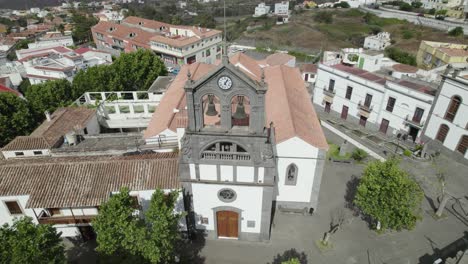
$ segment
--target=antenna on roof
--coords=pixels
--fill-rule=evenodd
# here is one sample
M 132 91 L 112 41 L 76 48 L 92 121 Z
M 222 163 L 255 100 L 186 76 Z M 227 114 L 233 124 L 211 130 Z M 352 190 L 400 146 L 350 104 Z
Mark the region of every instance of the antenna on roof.
M 226 1 L 224 0 L 223 3 L 223 13 L 224 33 L 223 31 L 224 36 L 223 39 L 224 37 L 223 53 L 222 60 L 223 64 L 227 64 L 228 62 L 227 45 L 226 25 Z

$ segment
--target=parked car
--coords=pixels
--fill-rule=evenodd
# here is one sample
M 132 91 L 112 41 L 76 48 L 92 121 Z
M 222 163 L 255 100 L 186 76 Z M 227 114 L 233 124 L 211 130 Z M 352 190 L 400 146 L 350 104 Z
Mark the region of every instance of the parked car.
M 435 19 L 440 20 L 445 20 L 445 16 L 441 15 L 437 15 L 436 17 L 435 15 Z
M 417 14 L 418 17 L 424 17 L 426 16 L 422 13 Z
M 172 72 L 176 69 L 173 67 L 167 67 L 167 72 L 170 73 L 174 73 Z
M 173 69 L 172 73 L 176 75 L 180 72 L 180 69 L 178 68 L 173 68 Z

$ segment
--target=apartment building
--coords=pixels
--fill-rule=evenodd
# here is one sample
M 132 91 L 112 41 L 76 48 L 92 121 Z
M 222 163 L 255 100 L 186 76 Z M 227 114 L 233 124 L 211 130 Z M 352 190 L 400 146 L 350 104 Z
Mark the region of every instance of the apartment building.
M 264 3 L 259 3 L 258 6 L 255 7 L 255 11 L 253 17 L 259 17 L 265 15 L 267 15 L 270 11 L 270 6 L 269 6 Z
M 192 26 L 173 25 L 157 21 L 134 17 L 127 17 L 119 24 L 101 21 L 92 28 L 93 37 L 98 49 L 106 50 L 116 56 L 122 52 L 131 52 L 141 48 L 150 49 L 160 56 L 163 61 L 169 64 L 191 64 L 195 62 L 214 63 L 221 55 L 221 46 L 222 36 L 221 31 L 211 29 Z
M 28 48 L 33 48 L 31 49 L 37 48 L 50 47 L 63 46 L 67 47 L 74 46 L 74 42 L 71 35 L 63 35 L 62 33 L 58 32 L 47 32 L 46 34 L 34 42 L 28 44 Z
M 423 141 L 428 144 L 428 150 L 439 151 L 457 160 L 467 162 L 468 158 L 468 154 L 467 150 L 468 146 L 468 124 L 466 114 L 468 111 L 468 106 L 466 102 L 468 99 L 468 79 L 464 76 L 459 76 L 459 71 L 455 70 L 453 74 L 447 74 L 442 77 L 442 81 L 426 127 L 424 133 Z
M 369 36 L 365 38 L 364 45 L 363 47 L 367 49 L 382 51 L 383 50 L 391 44 L 390 33 L 388 32 L 381 32 L 376 35 Z
M 55 46 L 57 47 L 33 48 L 16 51 L 17 57 L 24 67 L 25 75 L 29 79 L 31 84 L 38 84 L 49 80 L 66 79 L 71 81 L 76 73 L 80 70 L 92 66 L 111 63 L 112 59 L 110 54 L 100 51 L 88 49 L 77 49 L 77 51 L 61 46 Z
M 320 107 L 323 112 L 357 123 L 364 127 L 389 135 L 404 134 L 417 141 L 421 136 L 421 132 L 428 117 L 429 110 L 434 99 L 435 89 L 427 84 L 418 83 L 404 79 L 393 79 L 341 64 L 329 65 L 319 64 L 314 91 L 313 102 Z
M 468 59 L 468 45 L 460 44 L 426 41 L 421 41 L 421 43 L 417 55 L 417 62 L 418 66 L 422 68 L 427 70 L 440 67 L 444 65 L 451 64 L 457 67 L 458 65 L 463 66 L 467 63 Z

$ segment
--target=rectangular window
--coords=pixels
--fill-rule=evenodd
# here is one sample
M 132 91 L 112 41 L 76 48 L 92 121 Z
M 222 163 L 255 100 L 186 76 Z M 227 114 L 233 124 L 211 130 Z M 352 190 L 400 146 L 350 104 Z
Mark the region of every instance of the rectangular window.
M 60 208 L 50 208 L 48 209 L 51 215 L 52 216 L 61 215 L 61 213 Z
M 24 156 L 24 152 L 15 152 L 15 156 L 18 156 L 16 157 L 20 156 Z
M 393 111 L 395 105 L 396 99 L 392 97 L 389 97 L 388 101 L 387 102 L 386 110 L 390 112 L 394 112 Z
M 366 94 L 366 96 L 364 104 L 366 107 L 370 107 L 372 99 L 372 95 L 368 94 Z
M 43 154 L 42 151 L 33 151 L 33 154 L 36 155 L 42 155 Z
M 9 211 L 10 215 L 19 215 L 23 214 L 23 213 L 19 204 L 17 201 L 5 201 L 5 204 Z
M 424 113 L 424 109 L 422 109 L 418 107 L 417 107 L 414 113 L 412 121 L 417 122 L 415 123 L 420 123 L 423 115 Z
M 352 92 L 353 91 L 353 87 L 349 86 L 347 86 L 346 94 L 345 98 L 351 100 Z
M 334 90 L 335 80 L 331 79 L 329 81 L 329 85 L 328 89 L 329 91 L 333 91 Z

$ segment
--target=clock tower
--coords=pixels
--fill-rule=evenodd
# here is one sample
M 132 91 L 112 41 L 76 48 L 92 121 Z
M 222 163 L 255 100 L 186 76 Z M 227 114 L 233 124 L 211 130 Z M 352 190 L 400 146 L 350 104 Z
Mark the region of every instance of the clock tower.
M 265 125 L 265 95 L 268 88 L 262 73 L 260 78 L 245 73 L 238 68 L 228 63 L 227 59 L 223 58 L 223 63 L 196 81 L 192 80 L 191 72 L 187 74 L 188 80 L 184 86 L 187 109 L 188 124 L 181 142 L 181 156 L 179 166 L 180 179 L 188 205 L 191 226 L 199 230 L 204 230 L 209 238 L 218 239 L 234 239 L 256 241 L 269 240 L 276 171 L 274 156 L 274 129 Z

